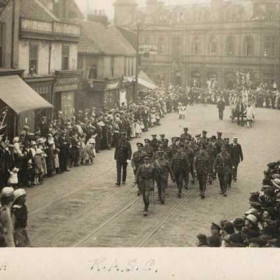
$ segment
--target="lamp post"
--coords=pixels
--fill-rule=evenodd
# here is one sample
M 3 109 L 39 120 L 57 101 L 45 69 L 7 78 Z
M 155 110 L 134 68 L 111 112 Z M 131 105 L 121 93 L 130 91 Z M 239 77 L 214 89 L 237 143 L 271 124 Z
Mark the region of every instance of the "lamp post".
M 136 101 L 137 104 L 138 102 L 138 80 L 139 76 L 140 60 L 139 50 L 140 38 L 140 23 L 138 23 L 137 26 L 137 40 L 136 57 L 136 69 L 135 84 L 134 91 L 135 89 L 135 94 L 134 94 Z

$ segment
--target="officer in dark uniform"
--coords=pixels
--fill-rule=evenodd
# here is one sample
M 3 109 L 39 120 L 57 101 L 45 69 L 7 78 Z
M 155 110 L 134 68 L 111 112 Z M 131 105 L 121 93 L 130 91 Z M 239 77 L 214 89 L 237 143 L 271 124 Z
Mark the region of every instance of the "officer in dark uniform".
M 237 172 L 238 166 L 241 161 L 243 161 L 243 154 L 241 145 L 238 143 L 238 139 L 239 138 L 235 137 L 233 139 L 233 144 L 231 145 L 232 149 L 232 154 L 233 172 L 233 180 L 236 181 L 237 179 Z
M 152 140 L 150 142 L 151 147 L 153 148 L 154 152 L 158 151 L 159 142 L 157 138 L 157 135 L 156 134 L 152 134 L 154 135 L 150 135 L 152 136 Z
M 151 164 L 151 160 L 148 156 L 144 156 L 145 157 L 143 159 L 144 163 L 140 165 L 137 171 L 136 176 L 136 182 L 138 186 L 143 197 L 144 207 L 144 216 L 147 216 L 148 212 L 148 208 L 150 203 L 150 193 L 154 191 L 154 182 L 156 177 L 155 174 L 155 169 L 153 164 Z
M 157 154 L 157 158 L 155 158 L 154 162 L 156 181 L 158 189 L 158 193 L 159 199 L 163 205 L 165 202 L 165 194 L 168 183 L 169 173 L 171 177 L 173 181 L 175 179 L 169 162 L 166 156 L 164 151 L 158 151 Z
M 221 151 L 221 153 L 219 153 L 214 162 L 214 168 L 217 172 L 218 174 L 221 191 L 220 194 L 225 196 L 226 198 L 227 194 L 227 190 L 229 186 L 230 180 L 230 176 L 232 172 L 232 161 L 231 157 L 227 151 L 225 146 L 222 146 Z
M 146 153 L 151 159 L 153 158 L 154 150 L 152 146 L 150 145 L 150 141 L 149 139 L 145 139 L 144 142 L 145 142 L 145 146 L 141 149 L 146 152 Z
M 184 129 L 184 133 L 182 134 L 180 138 L 184 140 L 186 139 L 190 140 L 191 139 L 191 135 L 188 133 L 188 129 L 186 126 Z
M 124 185 L 126 181 L 127 171 L 127 164 L 129 160 L 131 160 L 132 151 L 130 142 L 126 139 L 126 133 L 122 131 L 121 136 L 116 146 L 114 159 L 116 160 L 117 168 L 117 180 L 116 185 L 120 187 L 121 179 L 121 173 L 123 170 L 122 177 L 122 182 Z
M 170 146 L 169 147 L 168 152 L 168 156 L 170 161 L 172 160 L 173 156 L 176 152 L 179 147 L 178 144 L 179 146 L 179 139 L 181 138 L 176 137 L 172 137 L 171 140 L 172 142 Z
M 206 150 L 206 146 L 204 145 L 202 145 L 200 150 L 196 156 L 194 160 L 194 167 L 196 171 L 198 180 L 199 181 L 200 195 L 203 200 L 205 197 L 206 187 L 208 174 L 209 174 L 210 167 L 210 163 L 209 156 Z
M 158 151 L 154 153 L 153 160 L 154 162 L 154 160 L 159 158 L 161 156 L 159 155 L 162 151 L 164 153 L 164 157 L 168 160 L 169 158 L 167 152 L 166 153 L 165 149 L 166 151 L 165 146 L 162 142 L 162 144 L 159 144 L 158 149 Z
M 181 199 L 183 184 L 190 169 L 189 164 L 188 158 L 186 154 L 184 152 L 184 144 L 182 143 L 179 144 L 179 150 L 178 148 L 172 158 L 171 163 L 171 167 L 173 172 L 175 176 L 175 180 L 177 185 L 178 191 L 177 195 L 179 199 L 180 197 Z
M 222 138 L 222 132 L 217 132 L 217 136 L 216 143 L 217 154 L 219 154 L 221 152 L 221 148 L 225 143 L 223 139 Z
M 210 166 L 208 180 L 209 184 L 212 184 L 214 177 L 214 161 L 217 155 L 216 153 L 216 149 L 215 145 L 213 141 L 213 138 L 209 138 L 208 143 L 206 147 L 206 150 L 209 156 Z
M 226 150 L 232 159 L 232 146 L 231 146 L 229 141 L 231 140 L 229 138 L 225 138 L 224 140 L 225 144 L 224 145 L 226 148 Z M 230 173 L 229 178 L 229 183 L 228 187 L 231 187 L 232 179 L 232 173 Z

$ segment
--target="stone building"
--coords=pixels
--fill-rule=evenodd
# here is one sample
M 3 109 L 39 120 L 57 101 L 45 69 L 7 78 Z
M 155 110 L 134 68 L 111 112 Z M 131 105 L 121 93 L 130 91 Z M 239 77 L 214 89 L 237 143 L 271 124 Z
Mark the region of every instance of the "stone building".
M 270 85 L 275 81 L 280 86 L 280 78 L 278 74 L 280 69 L 279 41 L 280 21 L 280 0 L 234 0 L 230 1 L 220 0 L 211 0 L 207 3 L 196 3 L 178 6 L 166 6 L 158 0 L 147 0 L 146 8 L 136 9 L 134 0 L 127 0 L 130 8 L 134 7 L 137 14 L 137 20 L 133 26 L 127 24 L 127 19 L 136 12 L 128 14 L 127 10 L 122 6 L 122 1 L 116 0 L 115 5 L 116 14 L 123 14 L 115 17 L 115 24 L 136 30 L 136 23 L 140 21 L 140 47 L 156 48 L 157 52 L 151 55 L 141 57 L 141 68 L 155 81 L 183 85 L 199 84 L 205 87 L 208 80 L 216 80 L 219 87 L 231 88 L 235 86 L 237 79 L 249 79 L 251 83 L 265 82 Z

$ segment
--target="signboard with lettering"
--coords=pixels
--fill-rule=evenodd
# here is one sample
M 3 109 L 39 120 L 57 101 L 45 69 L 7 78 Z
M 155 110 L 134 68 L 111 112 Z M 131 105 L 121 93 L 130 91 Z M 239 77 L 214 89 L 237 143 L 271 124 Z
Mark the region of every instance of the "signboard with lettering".
M 27 19 L 22 19 L 21 22 L 21 31 L 35 32 L 39 32 L 50 33 L 52 32 L 52 23 L 50 22 L 46 22 L 33 20 Z
M 57 71 L 56 73 L 57 77 L 54 89 L 55 92 L 71 91 L 75 91 L 78 90 L 80 82 L 82 76 L 82 72 L 80 71 L 70 71 L 72 72 L 66 71 Z
M 158 51 L 158 49 L 157 45 L 140 45 L 139 48 L 139 54 L 143 54 L 156 55 Z

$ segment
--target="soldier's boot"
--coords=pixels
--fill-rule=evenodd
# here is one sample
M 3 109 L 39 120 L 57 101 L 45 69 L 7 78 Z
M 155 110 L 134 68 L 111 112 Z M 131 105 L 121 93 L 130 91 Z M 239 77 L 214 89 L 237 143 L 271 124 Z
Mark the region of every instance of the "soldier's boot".
M 178 189 L 177 197 L 180 198 L 182 197 L 182 185 L 180 185 L 179 184 Z
M 145 205 L 144 212 L 144 216 L 147 216 L 148 214 L 148 212 L 149 202 L 146 202 Z

